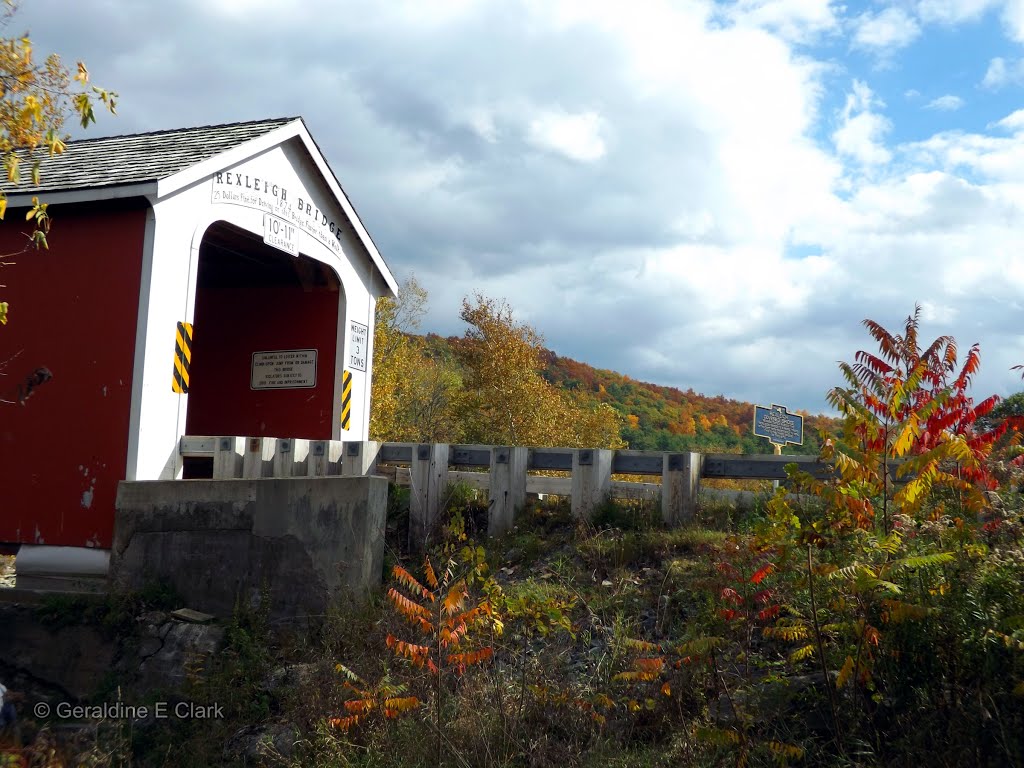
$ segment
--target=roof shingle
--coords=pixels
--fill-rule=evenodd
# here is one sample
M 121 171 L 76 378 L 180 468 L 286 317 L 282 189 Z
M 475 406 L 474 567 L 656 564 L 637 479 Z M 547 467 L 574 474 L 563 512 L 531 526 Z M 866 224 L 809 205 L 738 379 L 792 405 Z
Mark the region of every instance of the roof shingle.
M 63 154 L 51 156 L 44 150 L 37 150 L 35 155 L 40 161 L 40 186 L 31 185 L 27 160 L 23 159 L 22 183 L 14 185 L 2 179 L 0 187 L 8 195 L 74 190 L 151 182 L 165 178 L 300 118 L 290 117 L 255 121 L 169 130 L 146 133 L 69 141 Z

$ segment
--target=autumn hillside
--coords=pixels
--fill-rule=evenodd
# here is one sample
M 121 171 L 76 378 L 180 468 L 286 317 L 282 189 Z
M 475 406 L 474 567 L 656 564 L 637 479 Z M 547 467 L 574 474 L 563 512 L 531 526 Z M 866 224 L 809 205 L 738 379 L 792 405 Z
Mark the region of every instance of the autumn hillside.
M 685 390 L 638 381 L 614 371 L 596 369 L 584 363 L 550 352 L 547 360 L 546 375 L 551 382 L 565 389 L 582 388 L 591 392 L 600 400 L 608 403 L 625 417 L 622 435 L 632 449 L 646 450 L 760 453 L 772 450 L 767 441 L 752 434 L 754 404 L 730 399 L 720 395 L 712 397 Z M 839 423 L 829 418 L 801 412 L 805 419 L 804 445 L 787 447 L 786 452 L 817 454 L 819 445 L 818 435 L 822 428 L 832 432 Z
M 370 438 L 383 441 L 617 448 L 629 447 L 636 450 L 765 453 L 772 450 L 766 441 L 752 435 L 753 404 L 642 382 L 612 371 L 598 369 L 548 350 L 539 330 L 517 320 L 509 304 L 479 295 L 464 300 L 459 317 L 467 326 L 463 336 L 442 337 L 418 332 L 427 304 L 427 291 L 411 277 L 404 282 L 398 299 L 378 301 L 374 343 L 374 366 Z M 804 445 L 787 447 L 788 453 L 818 453 L 820 429 L 834 430 L 833 420 L 805 415 Z
M 639 450 L 762 453 L 771 452 L 771 445 L 752 434 L 754 404 L 730 399 L 720 395 L 710 396 L 636 380 L 614 371 L 599 369 L 545 349 L 542 355 L 543 376 L 557 388 L 607 404 L 621 416 L 621 436 L 630 448 Z M 800 411 L 805 418 L 804 446 L 788 446 L 785 453 L 817 454 L 820 444 L 818 437 L 820 430 L 834 431 L 838 422 L 829 418 Z M 450 360 L 455 357 L 453 347 L 459 340 L 454 337 L 446 338 L 433 334 L 417 337 L 433 359 Z

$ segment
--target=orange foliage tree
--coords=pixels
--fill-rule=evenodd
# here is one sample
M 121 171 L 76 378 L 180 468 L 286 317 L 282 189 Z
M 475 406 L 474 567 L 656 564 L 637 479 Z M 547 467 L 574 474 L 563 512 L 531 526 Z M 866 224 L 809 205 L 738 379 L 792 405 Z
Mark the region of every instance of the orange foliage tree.
M 490 661 L 494 653 L 493 640 L 504 630 L 489 593 L 500 591 L 488 576 L 484 550 L 471 544 L 464 546 L 456 553 L 457 543 L 466 537 L 460 531 L 452 529 L 442 549 L 444 568 L 439 574 L 428 555 L 422 564 L 422 580 L 397 563 L 392 569 L 393 585 L 387 590 L 387 601 L 396 612 L 416 633 L 404 638 L 388 631 L 385 646 L 412 671 L 426 673 L 432 698 L 438 763 L 441 764 L 443 741 L 442 707 L 446 678 L 463 676 L 469 669 Z M 328 721 L 335 727 L 346 732 L 375 713 L 390 719 L 418 709 L 425 703 L 420 696 L 408 693 L 407 685 L 394 685 L 388 675 L 376 686 L 370 685 L 340 663 L 336 668 L 347 677 L 346 685 L 356 695 L 344 703 L 345 714 Z
M 994 395 L 976 404 L 969 393 L 971 381 L 980 364 L 980 350 L 977 343 L 970 348 L 962 367 L 958 364 L 958 347 L 952 336 L 940 336 L 923 349 L 918 339 L 920 305 L 912 314 L 905 319 L 903 334 L 893 334 L 871 319 L 863 322 L 880 349 L 877 354 L 865 351 L 856 352 L 854 364 L 840 363 L 840 369 L 848 386 L 831 389 L 827 399 L 845 418 L 842 441 L 827 441 L 825 454 L 849 480 L 857 478 L 878 490 L 885 532 L 889 531 L 889 503 L 893 488 L 891 461 L 903 460 L 895 473 L 908 481 L 895 493 L 898 504 L 906 510 L 918 510 L 933 487 L 953 488 L 960 509 L 978 509 L 984 502 L 983 491 L 997 485 L 985 460 L 995 444 L 1018 420 L 1006 420 L 990 429 L 982 429 L 979 422 L 1000 400 Z M 874 516 L 870 496 L 860 492 L 855 499 L 846 493 L 846 499 L 860 510 L 859 515 Z

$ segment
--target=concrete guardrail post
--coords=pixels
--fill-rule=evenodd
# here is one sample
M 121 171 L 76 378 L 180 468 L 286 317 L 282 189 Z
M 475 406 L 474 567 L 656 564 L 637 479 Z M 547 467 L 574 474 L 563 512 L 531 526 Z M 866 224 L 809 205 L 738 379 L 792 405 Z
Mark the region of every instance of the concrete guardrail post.
M 272 477 L 277 478 L 285 478 L 293 476 L 294 461 L 294 440 L 290 438 L 276 438 L 276 445 L 272 461 Z
M 292 440 L 293 461 L 291 471 L 293 476 L 297 477 L 306 475 L 311 441 L 307 439 L 297 438 Z
M 343 443 L 339 441 L 327 440 L 315 440 L 310 442 L 309 452 L 307 459 L 306 475 L 310 477 L 320 477 L 340 474 L 339 467 L 342 457 Z
M 687 453 L 664 454 L 663 459 L 662 488 L 662 519 L 668 525 L 673 526 L 693 522 L 696 517 L 697 503 L 703 469 L 704 456 L 700 453 L 689 452 Z
M 213 466 L 213 479 L 235 479 L 241 477 L 243 465 L 244 437 L 223 436 L 216 439 Z
M 572 466 L 571 509 L 574 517 L 590 520 L 596 507 L 610 496 L 611 488 L 611 472 L 613 451 L 604 449 L 580 449 L 573 452 Z
M 276 441 L 272 438 L 254 437 L 247 437 L 243 462 L 243 471 L 242 478 L 247 479 L 258 479 L 266 476 L 270 476 L 269 467 L 274 455 Z
M 442 498 L 448 483 L 449 444 L 419 444 L 413 446 L 410 473 L 410 547 L 415 550 L 422 550 L 433 531 L 444 499 Z
M 524 507 L 526 500 L 526 485 L 528 449 L 524 447 L 499 446 L 491 448 L 489 487 L 488 536 L 498 536 L 509 530 L 513 525 L 516 514 Z
M 376 474 L 376 470 L 381 443 L 376 441 L 368 441 L 358 442 L 345 442 L 343 455 L 341 462 L 341 474 L 347 476 L 368 476 Z

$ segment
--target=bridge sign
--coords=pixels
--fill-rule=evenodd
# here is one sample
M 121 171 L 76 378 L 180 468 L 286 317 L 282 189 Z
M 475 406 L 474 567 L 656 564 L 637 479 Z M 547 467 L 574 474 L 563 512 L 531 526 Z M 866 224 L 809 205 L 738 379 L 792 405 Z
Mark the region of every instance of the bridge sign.
M 761 406 L 755 406 L 753 429 L 753 434 L 766 438 L 774 445 L 779 447 L 789 444 L 803 444 L 803 417 L 796 414 L 790 414 L 785 406 L 773 404 L 768 408 Z

